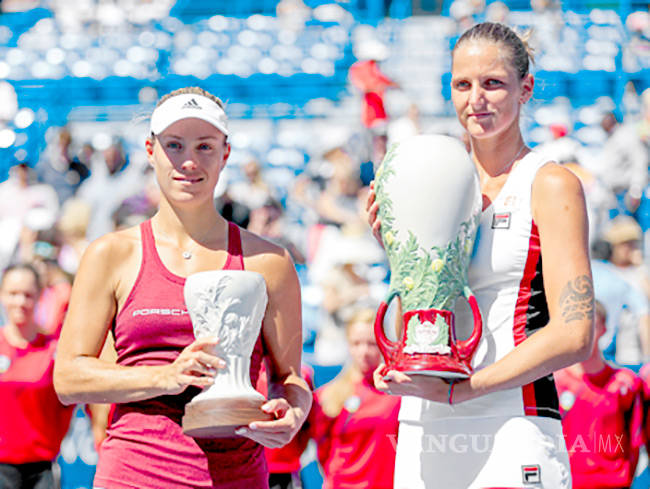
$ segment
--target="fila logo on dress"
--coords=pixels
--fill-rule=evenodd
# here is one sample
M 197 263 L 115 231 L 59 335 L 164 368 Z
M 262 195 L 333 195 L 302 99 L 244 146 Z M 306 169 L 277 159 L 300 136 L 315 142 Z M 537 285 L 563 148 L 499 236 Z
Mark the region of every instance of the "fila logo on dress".
M 522 480 L 524 484 L 541 484 L 541 469 L 539 465 L 523 465 L 522 468 Z
M 197 109 L 202 110 L 202 108 L 194 98 L 192 98 L 181 107 L 181 109 Z
M 492 229 L 509 229 L 511 221 L 511 212 L 500 212 L 493 214 Z

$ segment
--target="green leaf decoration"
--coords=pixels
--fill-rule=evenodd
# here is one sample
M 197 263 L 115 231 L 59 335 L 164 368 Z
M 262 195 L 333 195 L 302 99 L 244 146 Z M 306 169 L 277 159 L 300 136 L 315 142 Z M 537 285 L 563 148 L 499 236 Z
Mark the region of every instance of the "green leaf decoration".
M 380 205 L 378 215 L 382 223 L 381 229 L 383 242 L 388 256 L 391 271 L 390 292 L 397 291 L 401 298 L 403 310 L 426 309 L 434 308 L 451 310 L 456 299 L 467 285 L 467 271 L 481 212 L 476 212 L 469 220 L 461 224 L 458 236 L 443 247 L 433 247 L 426 249 L 419 243 L 413 232 L 409 231 L 405 240 L 395 228 L 395 223 L 392 200 L 386 191 L 386 182 L 396 173 L 392 163 L 400 144 L 394 144 L 388 151 L 375 176 L 375 186 L 376 198 Z

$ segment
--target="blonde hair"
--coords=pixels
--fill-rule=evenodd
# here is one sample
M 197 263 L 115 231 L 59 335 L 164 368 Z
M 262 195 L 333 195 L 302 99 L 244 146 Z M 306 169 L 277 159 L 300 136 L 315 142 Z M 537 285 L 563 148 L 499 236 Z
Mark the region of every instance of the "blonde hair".
M 78 198 L 71 198 L 66 201 L 63 207 L 61 216 L 58 221 L 57 226 L 60 231 L 67 234 L 81 237 L 85 237 L 87 229 L 91 216 L 91 206 L 84 201 Z
M 321 397 L 321 406 L 325 415 L 332 418 L 338 416 L 341 412 L 347 399 L 351 397 L 354 393 L 355 384 L 362 376 L 362 374 L 355 365 L 348 363 L 337 376 L 323 387 Z M 372 327 L 376 312 L 369 308 L 363 308 L 354 312 L 348 319 L 345 325 L 346 337 L 349 337 L 350 332 L 353 325 L 360 323 L 368 324 Z

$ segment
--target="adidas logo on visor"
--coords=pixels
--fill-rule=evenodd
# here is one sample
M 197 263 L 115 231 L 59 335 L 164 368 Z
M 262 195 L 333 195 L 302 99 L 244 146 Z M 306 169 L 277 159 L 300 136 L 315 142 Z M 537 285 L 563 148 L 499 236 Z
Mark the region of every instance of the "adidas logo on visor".
M 202 108 L 194 98 L 192 98 L 181 107 L 181 109 L 197 109 L 201 110 Z

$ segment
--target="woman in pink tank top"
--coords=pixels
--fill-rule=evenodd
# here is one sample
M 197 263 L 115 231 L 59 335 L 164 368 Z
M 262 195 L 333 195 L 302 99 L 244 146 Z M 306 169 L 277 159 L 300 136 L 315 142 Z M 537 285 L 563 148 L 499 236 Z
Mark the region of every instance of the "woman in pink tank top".
M 303 423 L 311 406 L 311 392 L 300 375 L 301 353 L 301 311 L 299 285 L 295 269 L 287 251 L 227 222 L 215 209 L 212 194 L 230 153 L 227 120 L 221 100 L 199 88 L 191 87 L 174 91 L 161 99 L 151 117 L 151 135 L 146 142 L 147 154 L 161 190 L 160 208 L 153 218 L 139 226 L 107 234 L 90 245 L 83 258 L 75 280 L 68 314 L 62 331 L 54 376 L 56 390 L 63 403 L 114 403 L 106 440 L 102 443 L 95 481 L 95 488 L 256 488 L 268 486 L 268 473 L 262 448 L 286 445 Z M 209 270 L 246 270 L 259 273 L 264 278 L 268 300 L 250 363 L 251 383 L 255 385 L 263 358 L 269 373 L 269 399 L 262 407 L 274 420 L 254 422 L 237 430 L 237 436 L 226 438 L 193 438 L 183 433 L 181 422 L 185 406 L 201 389 L 214 383 L 215 372 L 226 365 L 213 351 L 220 338 L 207 337 L 195 338 L 183 295 L 186 276 Z M 113 337 L 117 361 L 99 358 L 108 333 Z

